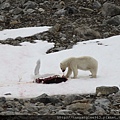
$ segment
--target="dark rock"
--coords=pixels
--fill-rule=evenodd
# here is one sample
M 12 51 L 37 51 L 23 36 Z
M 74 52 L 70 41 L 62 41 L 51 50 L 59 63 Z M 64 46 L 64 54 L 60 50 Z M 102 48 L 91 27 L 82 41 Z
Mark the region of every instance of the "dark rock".
M 120 13 L 120 6 L 117 6 L 117 5 L 106 2 L 103 4 L 102 10 L 102 14 L 106 17 L 108 16 L 112 16 L 119 15 Z
M 118 15 L 116 16 L 111 18 L 105 21 L 104 22 L 108 24 L 116 26 L 120 25 L 120 15 Z
M 37 3 L 36 2 L 28 1 L 24 4 L 25 9 L 29 9 L 33 8 L 33 9 L 37 7 Z
M 82 11 L 88 13 L 88 14 L 93 12 L 95 11 L 89 8 L 81 7 L 79 7 L 79 11 Z
M 85 39 L 91 39 L 100 38 L 100 33 L 99 32 L 92 29 L 86 26 L 80 26 L 82 27 L 75 28 L 74 33 L 76 35 Z
M 18 14 L 23 13 L 23 9 L 22 9 L 18 7 L 13 10 L 13 14 L 17 15 Z
M 105 1 L 110 3 L 110 0 L 100 1 L 102 0 L 93 0 L 95 1 L 87 0 L 88 1 L 79 0 L 73 1 L 75 0 L 66 1 L 68 0 L 62 1 L 58 1 L 54 0 L 50 1 L 46 0 L 47 1 L 41 0 L 29 0 L 31 1 L 23 0 L 15 0 L 9 1 L 11 0 L 4 1 L 6 0 L 0 0 L 1 4 L 0 6 L 2 7 L 7 3 L 11 5 L 7 7 L 4 7 L 6 9 L 1 9 L 0 14 L 1 14 L 0 21 L 0 30 L 7 29 L 11 29 L 27 27 L 40 26 L 53 26 L 50 30 L 45 33 L 49 33 L 48 34 L 40 33 L 36 36 L 34 35 L 29 37 L 21 38 L 23 39 L 16 41 L 18 42 L 14 42 L 15 39 L 14 39 L 10 41 L 6 40 L 7 41 L 0 41 L 0 43 L 4 44 L 17 45 L 22 42 L 25 41 L 34 43 L 33 41 L 37 39 L 44 40 L 55 43 L 54 48 L 50 49 L 47 53 L 60 51 L 66 49 L 72 48 L 72 46 L 76 44 L 78 42 L 84 41 L 92 39 L 105 38 L 120 34 L 119 31 L 119 27 L 115 28 L 114 29 L 114 25 L 119 24 L 118 20 L 120 19 L 116 18 L 115 19 L 116 19 L 114 23 L 108 20 L 114 19 L 110 16 L 116 16 L 116 12 L 111 13 L 107 12 L 109 13 L 106 18 L 101 14 L 102 12 L 100 8 L 104 4 Z M 78 31 L 78 36 L 74 36 L 74 30 L 78 28 L 82 29 L 81 28 L 81 26 L 87 26 L 90 28 L 87 30 L 85 30 L 84 34 L 79 35 Z M 119 1 L 115 1 L 111 0 L 113 4 L 112 3 L 111 12 L 113 6 L 113 9 L 117 9 L 118 12 L 119 10 L 119 5 L 120 5 Z M 109 11 L 109 4 L 106 9 L 101 8 L 106 12 Z M 62 33 L 64 36 L 59 35 Z M 84 31 L 83 28 L 82 31 Z
M 42 13 L 46 12 L 45 11 L 43 8 L 39 8 L 38 11 Z
M 55 47 L 50 49 L 45 53 L 51 53 L 61 51 L 61 50 L 65 50 L 67 48 L 65 47 Z
M 95 0 L 93 3 L 93 8 L 96 9 L 100 9 L 102 5 L 101 4 L 100 2 Z
M 59 16 L 64 15 L 65 15 L 66 10 L 62 9 L 61 9 L 57 11 L 56 10 L 55 15 L 61 15 Z
M 67 104 L 67 105 L 72 103 L 73 101 L 82 99 L 84 98 L 78 95 L 67 95 L 64 100 L 65 104 Z
M 8 10 L 10 8 L 10 4 L 11 3 L 5 2 L 1 4 L 0 7 L 1 10 Z
M 4 97 L 0 97 L 0 102 L 6 102 L 6 98 Z
M 76 111 L 79 110 L 79 112 L 83 113 L 89 110 L 90 108 L 91 110 L 92 104 L 88 103 L 74 103 L 76 104 L 72 104 L 68 106 L 67 107 L 68 110 Z
M 111 103 L 108 99 L 102 98 L 99 99 L 99 98 L 95 100 L 95 106 L 98 106 L 106 110 L 107 109 L 108 109 Z
M 106 115 L 106 111 L 101 107 L 97 106 L 94 108 L 96 108 L 95 112 L 89 115 Z
M 53 27 L 49 29 L 49 32 L 56 35 L 58 31 L 59 33 L 61 26 L 61 25 L 57 23 L 53 26 Z
M 66 4 L 62 1 L 55 1 L 52 7 L 52 9 L 55 9 L 53 10 L 58 9 L 62 9 L 65 5 Z
M 0 22 L 5 22 L 5 16 L 0 15 Z
M 120 91 L 118 91 L 113 97 L 114 103 L 118 103 L 120 106 Z
M 74 112 L 72 110 L 68 110 L 64 109 L 65 110 L 60 110 L 54 115 L 70 115 Z
M 31 14 L 35 12 L 35 10 L 33 9 L 27 9 L 27 10 L 23 12 L 26 14 Z
M 2 3 L 6 0 L 0 0 L 0 3 Z
M 3 95 L 13 95 L 10 93 L 6 93 Z
M 119 90 L 119 88 L 115 86 L 111 87 L 107 86 L 100 86 L 102 87 L 97 87 L 96 90 L 96 94 L 99 95 L 107 95 L 118 92 Z
M 14 115 L 16 114 L 12 111 L 4 111 L 6 112 L 1 112 L 0 115 Z
M 60 102 L 60 100 L 56 98 L 49 96 L 46 94 L 42 94 L 42 95 L 32 99 L 30 101 L 34 103 L 39 102 L 46 104 L 51 103 L 51 104 L 55 104 L 59 102 Z
M 73 6 L 68 6 L 63 10 L 66 10 L 66 14 L 68 15 L 77 14 L 79 11 Z
M 0 112 L 4 111 L 4 110 L 1 106 L 0 108 Z

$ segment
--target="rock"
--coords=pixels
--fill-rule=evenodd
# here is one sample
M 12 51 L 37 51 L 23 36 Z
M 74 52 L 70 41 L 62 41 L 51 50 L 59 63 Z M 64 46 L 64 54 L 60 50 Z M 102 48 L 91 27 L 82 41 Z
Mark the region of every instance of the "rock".
M 60 39 L 61 41 L 65 41 L 67 39 L 65 37 L 61 37 Z
M 5 0 L 0 0 L 0 3 L 3 3 L 4 1 Z
M 95 0 L 93 3 L 93 8 L 96 9 L 100 9 L 102 5 L 101 4 L 100 2 Z
M 117 15 L 119 15 L 120 13 L 120 6 L 117 6 L 117 5 L 106 2 L 103 4 L 102 11 L 103 16 L 107 17 L 108 16 L 112 16 L 110 17 Z
M 26 103 L 25 106 L 27 111 L 30 112 L 37 112 L 39 109 L 39 107 L 29 103 Z
M 37 7 L 37 3 L 36 2 L 28 1 L 24 4 L 25 11 L 27 9 L 33 9 Z
M 61 51 L 61 50 L 65 50 L 67 48 L 65 47 L 55 47 L 50 49 L 45 53 L 51 53 Z
M 60 32 L 59 36 L 61 37 L 59 38 L 66 38 L 66 34 L 64 34 Z
M 49 96 L 46 94 L 42 94 L 42 95 L 35 98 L 27 99 L 9 98 L 7 99 L 3 97 L 0 98 L 1 101 L 6 101 L 4 102 L 0 102 L 0 115 L 119 115 L 120 109 L 119 111 L 120 99 L 120 93 L 118 90 L 118 92 L 113 94 L 101 96 L 99 97 L 94 94 L 86 94 L 78 95 L 80 94 L 74 95 L 57 95 Z M 69 102 L 69 104 L 67 103 L 65 102 Z
M 81 96 L 77 95 L 67 95 L 64 100 L 65 104 L 69 105 L 70 104 L 74 101 L 77 100 L 83 99 Z
M 97 87 L 96 90 L 96 94 L 99 95 L 99 94 L 102 95 L 107 95 L 118 92 L 119 90 L 119 88 L 115 86 L 111 87 L 107 86 L 100 86 L 102 87 Z
M 14 25 L 13 26 L 21 23 L 19 22 L 21 21 L 16 20 L 12 20 L 10 23 L 10 25 Z M 9 39 L 8 37 L 7 39 Z
M 120 106 L 120 91 L 118 91 L 113 97 L 114 102 L 115 104 L 119 103 Z
M 78 110 L 82 112 L 88 111 L 92 106 L 92 104 L 88 103 L 74 103 L 76 104 L 72 104 L 68 106 L 67 107 L 68 110 L 77 111 Z
M 11 111 L 4 111 L 6 112 L 1 112 L 0 115 L 15 115 L 15 113 Z
M 89 13 L 91 13 L 95 11 L 89 8 L 81 7 L 79 7 L 79 11 L 83 11 Z
M 56 35 L 58 31 L 59 33 L 61 26 L 61 25 L 57 23 L 53 26 L 53 27 L 49 29 L 49 32 Z
M 54 0 L 50 1 L 46 0 L 28 0 L 30 1 L 22 0 L 13 0 L 12 2 L 9 0 L 0 0 L 1 3 L 0 7 L 4 7 L 4 4 L 8 3 L 11 5 L 0 10 L 0 30 L 7 29 L 13 29 L 26 27 L 30 27 L 37 26 L 35 27 L 44 26 L 53 26 L 53 29 L 49 31 L 43 32 L 49 34 L 43 35 L 41 34 L 43 33 L 39 33 L 38 38 L 34 35 L 29 37 L 24 37 L 20 40 L 16 42 L 15 43 L 16 40 L 14 39 L 10 41 L 6 40 L 6 41 L 1 40 L 0 43 L 5 44 L 16 45 L 16 46 L 21 44 L 18 44 L 24 41 L 35 43 L 36 42 L 32 42 L 37 39 L 49 41 L 47 42 L 54 42 L 55 44 L 54 48 L 50 49 L 47 53 L 59 51 L 70 48 L 78 42 L 85 41 L 92 39 L 105 38 L 110 37 L 114 35 L 118 35 L 119 33 L 119 25 L 115 28 L 114 24 L 119 24 L 119 22 L 117 22 L 118 18 L 114 19 L 110 17 L 115 17 L 117 13 L 113 11 L 115 15 L 111 16 L 108 15 L 105 19 L 101 13 L 101 5 L 102 7 L 105 2 L 105 4 L 109 2 L 111 0 L 100 1 L 102 0 L 98 0 L 90 1 L 92 0 L 82 1 L 78 0 L 74 1 L 75 0 L 67 1 L 68 0 L 63 1 L 59 0 L 59 1 Z M 88 27 L 92 30 L 88 32 L 86 31 L 85 30 L 86 34 L 79 35 L 79 31 L 77 36 L 74 35 L 74 29 L 79 28 L 83 30 L 84 25 Z M 120 3 L 117 1 L 112 1 L 113 5 L 119 9 Z M 111 23 L 111 19 L 115 21 L 112 25 Z M 61 36 L 60 33 L 64 34 L 64 36 Z M 105 9 L 107 15 L 107 10 L 110 11 L 107 9 Z M 60 24 L 58 25 L 55 24 Z M 108 7 L 109 8 L 109 4 Z
M 6 2 L 2 3 L 0 6 L 0 10 L 6 10 L 10 8 L 10 3 Z
M 94 108 L 96 108 L 95 112 L 89 115 L 106 115 L 106 111 L 101 107 L 97 106 Z
M 52 9 L 62 9 L 65 5 L 64 1 L 60 1 L 59 3 L 59 1 L 55 1 L 52 7 Z
M 4 97 L 0 97 L 0 103 L 3 102 L 1 103 L 6 102 L 6 98 Z
M 41 109 L 37 112 L 41 115 L 46 115 L 44 114 L 48 115 L 47 114 L 49 115 L 50 110 L 46 107 L 45 107 Z
M 3 95 L 13 95 L 10 93 L 6 93 Z
M 28 10 L 24 11 L 24 13 L 30 14 L 36 11 L 33 9 L 26 9 Z
M 118 15 L 116 16 L 104 21 L 103 23 L 106 24 L 108 24 L 116 26 L 120 25 L 120 15 Z
M 60 110 L 56 113 L 54 114 L 57 115 L 70 115 L 74 112 L 72 110 L 68 110 L 64 109 L 66 110 Z
M 64 15 L 65 15 L 66 10 L 62 9 L 59 10 L 54 13 L 56 15 L 61 15 L 59 16 Z
M 23 9 L 22 9 L 18 7 L 14 9 L 12 13 L 16 15 L 23 13 Z
M 66 10 L 66 14 L 69 15 L 76 14 L 80 11 L 76 10 L 78 9 L 73 6 L 68 6 L 63 10 Z
M 1 106 L 0 108 L 0 112 L 4 111 L 4 110 Z
M 119 116 L 120 114 L 120 110 L 115 109 L 117 110 L 113 109 L 111 109 L 110 115 L 114 115 Z
M 82 27 L 75 28 L 74 33 L 76 35 L 85 39 L 91 39 L 100 38 L 100 33 L 99 32 L 92 29 L 87 26 L 80 26 Z
M 98 99 L 96 99 L 95 102 L 95 106 L 98 106 L 104 109 L 104 110 L 108 109 L 111 103 L 108 99 L 102 98 Z
M 6 111 L 9 111 L 14 112 L 15 111 L 14 108 L 7 108 Z
M 23 6 L 25 4 L 26 0 L 21 0 L 17 1 L 18 3 L 16 4 L 21 4 Z
M 4 22 L 5 20 L 5 16 L 0 15 L 0 22 Z
M 60 102 L 60 100 L 56 98 L 49 96 L 46 94 L 42 94 L 42 95 L 35 98 L 31 99 L 31 102 L 36 103 L 36 102 L 40 102 L 45 104 L 52 103 L 50 104 L 55 104 L 59 102 Z
M 14 104 L 13 100 L 8 100 L 10 101 L 5 101 L 7 102 L 3 105 L 9 108 L 14 108 L 15 105 Z
M 43 8 L 39 8 L 38 11 L 42 13 L 46 12 L 45 11 Z
M 41 35 L 39 34 L 35 34 L 35 36 L 39 41 L 41 39 Z

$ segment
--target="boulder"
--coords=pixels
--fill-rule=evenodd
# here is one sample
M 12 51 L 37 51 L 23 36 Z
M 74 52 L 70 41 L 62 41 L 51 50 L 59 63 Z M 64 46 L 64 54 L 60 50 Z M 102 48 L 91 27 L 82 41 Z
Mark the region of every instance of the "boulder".
M 103 4 L 102 11 L 102 13 L 104 17 L 111 16 L 111 17 L 117 15 L 119 15 L 120 13 L 120 6 L 118 6 L 114 4 L 106 2 Z
M 94 30 L 87 26 L 82 26 L 77 28 L 75 28 L 74 33 L 74 34 L 85 39 L 93 39 L 100 38 L 100 33 L 99 32 Z
M 118 92 L 119 90 L 119 88 L 115 86 L 110 87 L 112 86 L 99 86 L 101 87 L 97 87 L 96 90 L 96 94 L 99 95 L 107 95 Z
M 83 112 L 85 112 L 92 108 L 92 104 L 88 103 L 74 103 L 76 104 L 72 104 L 68 106 L 67 107 L 68 110 L 77 111 L 77 110 Z
M 104 21 L 105 24 L 111 24 L 109 25 L 119 26 L 120 24 L 120 15 L 116 15 L 118 16 L 115 16 L 109 19 Z
M 59 99 L 51 96 L 48 96 L 47 94 L 43 94 L 35 98 L 33 98 L 29 101 L 33 103 L 40 102 L 45 104 L 52 103 L 50 104 L 55 104 L 61 102 Z

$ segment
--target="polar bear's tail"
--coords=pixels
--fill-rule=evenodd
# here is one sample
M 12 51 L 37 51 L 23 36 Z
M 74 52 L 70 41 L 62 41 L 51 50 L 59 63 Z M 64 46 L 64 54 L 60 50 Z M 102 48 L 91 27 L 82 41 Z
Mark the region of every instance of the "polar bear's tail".
M 35 76 L 39 75 L 40 64 L 41 64 L 40 60 L 39 59 L 36 63 L 36 68 L 35 66 L 34 74 Z

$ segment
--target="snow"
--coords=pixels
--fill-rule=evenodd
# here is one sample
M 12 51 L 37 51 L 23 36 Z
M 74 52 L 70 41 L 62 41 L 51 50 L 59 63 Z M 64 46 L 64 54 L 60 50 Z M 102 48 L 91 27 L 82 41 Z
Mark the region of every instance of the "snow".
M 25 28 L 13 29 L 7 29 L 0 32 L 0 37 L 1 35 L 0 40 L 4 40 L 8 38 L 13 38 L 14 39 L 18 37 L 26 37 L 31 36 L 35 34 L 39 33 L 43 31 L 47 31 L 50 27 L 46 26 L 44 27 L 29 27 Z
M 119 78 L 120 70 L 120 53 L 119 55 L 120 47 L 120 35 L 112 37 L 105 39 L 98 39 L 81 42 L 77 43 L 77 45 L 74 45 L 72 49 L 69 49 L 58 52 L 47 54 L 46 55 L 46 51 L 54 46 L 54 43 L 49 43 L 46 41 L 39 40 L 35 40 L 36 43 L 32 43 L 26 42 L 21 43 L 21 46 L 17 46 L 7 45 L 0 44 L 0 57 L 1 55 L 0 64 L 0 97 L 6 97 L 29 98 L 36 97 L 44 93 L 49 94 L 47 95 L 66 94 L 78 94 L 91 93 L 95 93 L 96 87 L 101 86 L 115 86 L 120 87 L 120 82 Z M 41 84 L 33 83 L 34 77 L 35 79 L 34 72 L 37 60 L 40 60 L 40 69 L 39 71 L 41 76 L 43 76 L 47 74 L 63 75 L 60 69 L 59 64 L 61 61 L 67 58 L 72 56 L 76 57 L 81 56 L 85 56 L 85 55 L 94 57 L 94 58 L 98 60 L 99 65 L 98 70 L 98 77 L 96 78 L 90 78 L 89 73 L 90 75 L 89 71 L 83 71 L 79 70 L 78 78 L 77 79 L 73 79 L 69 78 L 67 82 L 65 82 L 57 84 Z M 25 28 L 15 29 L 0 31 L 0 35 L 2 40 L 4 40 L 7 38 L 15 38 L 21 36 L 21 37 L 30 36 L 37 33 L 45 31 L 47 31 L 50 27 L 45 26 L 43 27 L 39 27 Z M 8 93 L 11 93 L 11 95 L 4 95 Z

